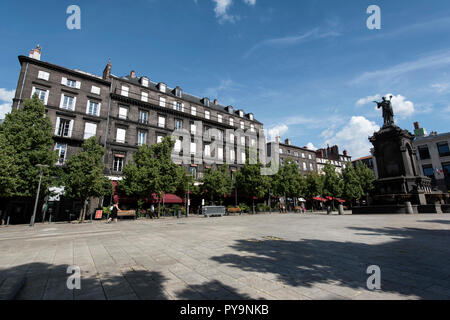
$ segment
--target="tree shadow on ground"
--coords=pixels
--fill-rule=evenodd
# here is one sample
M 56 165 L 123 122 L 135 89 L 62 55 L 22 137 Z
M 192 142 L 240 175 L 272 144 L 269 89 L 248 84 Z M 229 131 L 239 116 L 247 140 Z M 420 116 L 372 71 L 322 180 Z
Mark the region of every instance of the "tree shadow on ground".
M 428 223 L 432 223 L 445 224 L 449 224 L 450 226 L 450 220 L 440 220 L 436 219 L 438 220 L 421 220 L 417 222 Z
M 226 299 L 233 300 L 251 299 L 246 295 L 242 295 L 230 287 L 218 281 L 213 281 L 199 285 L 187 285 L 175 292 L 168 293 L 164 288 L 164 283 L 169 280 L 159 272 L 144 270 L 143 267 L 136 266 L 125 270 L 100 273 L 81 267 L 81 289 L 72 290 L 67 287 L 68 278 L 72 275 L 68 272 L 69 265 L 54 265 L 43 263 L 29 263 L 4 270 L 0 270 L 0 289 L 4 280 L 10 279 L 14 281 L 25 280 L 24 285 L 15 298 L 17 300 L 161 300 L 174 299 L 189 300 L 193 299 L 200 300 Z
M 303 239 L 299 241 L 271 240 L 240 240 L 231 247 L 242 254 L 229 254 L 211 258 L 214 260 L 245 271 L 274 274 L 279 281 L 287 285 L 295 287 L 299 290 L 319 286 L 327 287 L 330 291 L 334 290 L 337 295 L 345 293 L 345 287 L 359 290 L 367 290 L 367 280 L 370 275 L 366 273 L 368 266 L 377 265 L 381 268 L 381 293 L 390 293 L 416 297 L 424 299 L 450 299 L 450 269 L 448 265 L 450 250 L 448 244 L 450 240 L 450 230 L 433 230 L 409 228 L 348 228 L 356 233 L 356 237 L 364 236 L 367 243 L 330 241 L 311 239 Z

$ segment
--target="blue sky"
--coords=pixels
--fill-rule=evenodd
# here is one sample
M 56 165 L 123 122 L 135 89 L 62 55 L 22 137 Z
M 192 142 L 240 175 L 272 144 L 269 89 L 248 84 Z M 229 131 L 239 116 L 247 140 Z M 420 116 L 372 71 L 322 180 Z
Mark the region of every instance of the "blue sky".
M 345 1 L 305 0 L 210 0 L 58 1 L 21 2 L 5 0 L 1 2 L 0 19 L 0 118 L 8 110 L 19 73 L 18 55 L 28 53 L 38 42 L 43 48 L 42 60 L 100 75 L 109 57 L 115 75 L 125 75 L 134 69 L 138 75 L 147 75 L 152 81 L 162 81 L 173 87 L 178 85 L 191 94 L 219 99 L 221 104 L 234 106 L 255 114 L 272 136 L 278 133 L 284 138 L 290 138 L 295 145 L 320 147 L 337 143 L 341 149 L 347 148 L 354 158 L 368 154 L 370 145 L 366 139 L 382 124 L 381 114 L 370 101 L 392 93 L 397 123 L 411 131 L 415 120 L 429 131 L 449 132 L 450 103 L 450 2 L 445 0 L 433 1 L 382 1 L 349 0 Z M 81 30 L 67 30 L 66 25 L 66 9 L 71 3 L 81 7 Z M 369 30 L 366 26 L 368 6 L 374 4 L 381 8 L 381 30 Z

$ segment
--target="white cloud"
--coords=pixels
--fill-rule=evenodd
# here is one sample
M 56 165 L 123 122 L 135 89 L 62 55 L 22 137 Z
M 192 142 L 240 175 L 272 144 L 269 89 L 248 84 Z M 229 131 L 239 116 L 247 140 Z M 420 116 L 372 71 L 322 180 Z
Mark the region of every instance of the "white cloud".
M 435 89 L 438 93 L 444 93 L 450 91 L 450 83 L 446 82 L 448 83 L 436 83 L 431 85 L 431 88 Z
M 15 94 L 15 90 L 7 90 L 3 88 L 0 88 L 0 101 L 11 102 L 13 99 Z
M 7 90 L 3 88 L 0 88 L 0 101 L 6 102 L 2 104 L 0 104 L 0 119 L 4 119 L 6 114 L 10 112 L 11 110 L 12 101 L 14 97 L 15 93 L 15 90 Z
M 279 136 L 281 137 L 287 133 L 289 129 L 287 125 L 285 124 L 280 124 L 282 125 L 277 125 L 269 129 L 266 129 L 266 136 L 267 136 L 269 141 L 275 141 L 275 138 Z
M 309 149 L 315 151 L 318 149 L 318 148 L 313 145 L 314 144 L 310 142 L 306 145 L 307 149 Z
M 357 106 L 362 106 L 372 102 L 380 99 L 382 97 L 378 94 L 372 96 L 368 96 L 364 98 L 359 99 L 356 103 Z
M 333 31 L 321 32 L 319 28 L 315 28 L 305 33 L 293 36 L 289 36 L 285 37 L 268 39 L 258 43 L 255 45 L 248 51 L 244 54 L 244 58 L 247 58 L 260 48 L 268 46 L 277 47 L 284 46 L 290 46 L 318 39 L 330 37 L 335 37 L 341 35 L 337 32 Z
M 381 128 L 374 122 L 369 120 L 362 116 L 353 116 L 348 123 L 340 130 L 326 140 L 324 144 L 334 145 L 338 145 L 341 150 L 347 150 L 350 156 L 354 159 L 365 156 L 370 154 L 370 150 L 372 146 L 368 139 L 375 132 Z
M 384 79 L 386 82 L 386 79 L 391 79 L 409 72 L 420 70 L 422 69 L 435 68 L 450 64 L 450 51 L 444 51 L 446 52 L 435 53 L 418 59 L 413 61 L 410 61 L 400 64 L 384 69 L 363 73 L 363 74 L 355 78 L 351 81 L 352 84 L 356 84 L 361 82 L 372 81 L 375 79 Z

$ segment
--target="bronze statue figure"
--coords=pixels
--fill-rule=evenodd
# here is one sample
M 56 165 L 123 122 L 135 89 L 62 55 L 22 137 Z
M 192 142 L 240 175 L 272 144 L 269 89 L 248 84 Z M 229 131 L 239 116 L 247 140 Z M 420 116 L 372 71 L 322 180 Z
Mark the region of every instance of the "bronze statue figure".
M 384 123 L 383 127 L 385 127 L 395 125 L 394 118 L 394 114 L 392 104 L 390 100 L 386 100 L 386 98 L 382 96 L 382 102 L 373 101 L 377 104 L 378 108 L 382 108 L 382 114 L 384 119 Z M 393 96 L 391 94 L 390 98 L 391 100 Z

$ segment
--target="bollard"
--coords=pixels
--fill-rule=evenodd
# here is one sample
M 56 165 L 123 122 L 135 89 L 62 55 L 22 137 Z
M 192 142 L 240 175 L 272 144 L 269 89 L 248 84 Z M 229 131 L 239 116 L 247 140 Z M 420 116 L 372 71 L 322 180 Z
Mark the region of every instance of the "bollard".
M 344 215 L 344 211 L 343 206 L 344 205 L 340 204 L 339 203 L 338 210 L 339 215 Z
M 413 208 L 411 202 L 405 202 L 407 213 L 408 214 L 414 214 Z

